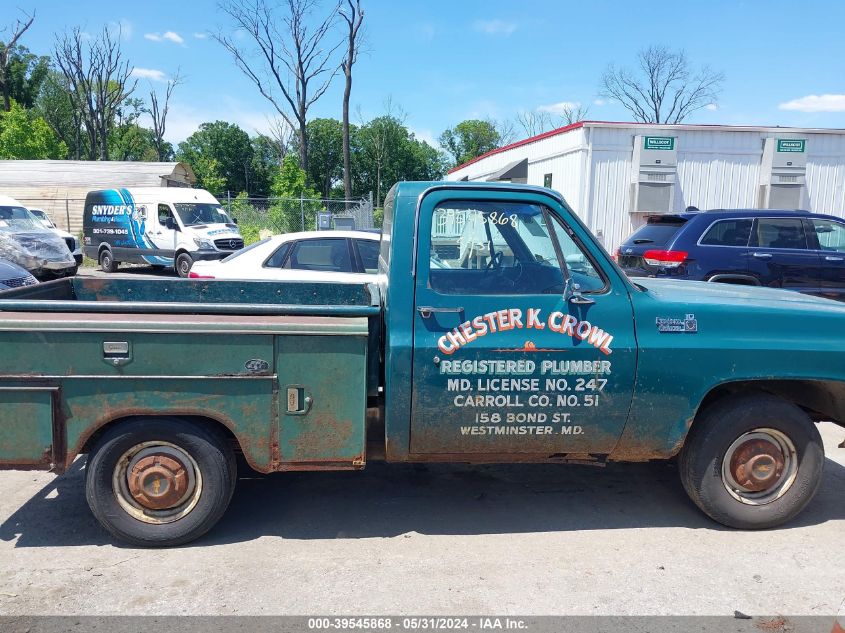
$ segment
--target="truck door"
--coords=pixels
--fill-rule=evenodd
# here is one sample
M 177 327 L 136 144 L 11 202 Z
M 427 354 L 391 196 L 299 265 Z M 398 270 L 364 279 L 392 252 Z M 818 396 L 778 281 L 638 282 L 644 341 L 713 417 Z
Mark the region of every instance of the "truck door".
M 426 195 L 420 206 L 416 257 L 412 410 L 410 454 L 495 455 L 503 461 L 516 454 L 544 456 L 563 453 L 610 453 L 624 428 L 632 397 L 636 359 L 632 310 L 626 285 L 605 259 L 603 268 L 589 250 L 597 247 L 580 223 L 566 221 L 572 214 L 551 196 L 521 192 L 439 190 Z

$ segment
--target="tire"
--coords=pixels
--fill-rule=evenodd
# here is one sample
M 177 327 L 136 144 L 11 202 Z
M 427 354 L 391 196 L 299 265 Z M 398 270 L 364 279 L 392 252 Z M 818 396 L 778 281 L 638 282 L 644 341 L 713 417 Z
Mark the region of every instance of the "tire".
M 684 488 L 693 502 L 712 519 L 726 526 L 742 529 L 766 529 L 786 523 L 799 514 L 812 500 L 821 482 L 824 462 L 823 444 L 816 426 L 805 412 L 795 405 L 778 397 L 766 394 L 732 396 L 716 402 L 697 416 L 680 456 L 679 471 Z M 753 445 L 767 447 L 762 452 L 772 452 L 772 447 L 779 446 L 783 457 L 780 475 L 775 461 L 763 455 L 760 472 L 772 480 L 755 482 L 738 476 L 732 465 L 743 463 L 743 450 L 748 449 L 747 455 L 761 455 Z
M 91 511 L 105 529 L 118 539 L 139 547 L 167 547 L 185 544 L 207 533 L 224 514 L 234 491 L 237 469 L 233 451 L 224 438 L 214 430 L 193 422 L 177 418 L 137 418 L 119 424 L 105 432 L 89 456 L 86 477 L 86 497 Z M 148 498 L 141 502 L 131 491 L 132 474 L 140 470 L 141 475 L 133 480 L 146 482 L 140 491 L 159 490 L 162 479 L 154 471 L 162 462 L 174 464 L 173 456 L 188 466 L 180 481 L 186 482 L 184 493 L 172 484 L 177 478 L 168 479 L 163 490 L 183 495 L 172 505 L 165 499 L 158 510 Z
M 99 264 L 103 272 L 112 273 L 116 271 L 118 267 L 118 263 L 115 261 L 111 252 L 109 249 L 105 249 L 100 253 L 99 260 Z
M 185 278 L 188 277 L 193 261 L 192 257 L 187 253 L 182 253 L 177 256 L 174 265 L 175 270 L 179 277 Z

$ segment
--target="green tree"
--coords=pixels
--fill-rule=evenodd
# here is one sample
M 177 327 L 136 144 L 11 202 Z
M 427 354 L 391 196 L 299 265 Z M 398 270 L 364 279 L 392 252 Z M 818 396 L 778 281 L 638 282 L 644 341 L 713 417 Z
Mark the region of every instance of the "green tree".
M 41 85 L 37 99 L 35 109 L 42 118 L 48 123 L 55 134 L 68 148 L 67 158 L 78 160 L 89 153 L 86 143 L 87 137 L 83 129 L 81 114 L 73 107 L 67 80 L 61 73 L 50 71 Z
M 222 176 L 216 159 L 208 156 L 198 156 L 194 161 L 190 163 L 197 179 L 196 183 L 198 187 L 206 190 L 215 195 L 222 195 L 227 191 L 226 186 L 226 179 Z
M 60 159 L 67 155 L 67 147 L 58 139 L 44 119 L 32 112 L 26 110 L 15 102 L 11 101 L 11 109 L 7 112 L 0 113 L 0 159 Z
M 307 181 L 320 192 L 320 197 L 329 198 L 334 184 L 343 178 L 343 124 L 336 119 L 326 118 L 311 119 L 307 124 L 307 134 L 309 145 L 309 160 L 307 172 Z M 294 143 L 294 151 L 298 151 L 298 139 Z
M 151 129 L 144 128 L 134 123 L 125 123 L 114 128 L 108 139 L 110 160 L 125 161 L 137 161 L 156 162 L 159 157 L 156 147 L 154 134 Z M 168 143 L 170 156 L 172 154 L 172 146 Z
M 283 159 L 282 165 L 273 179 L 271 190 L 272 196 L 277 199 L 272 202 L 268 213 L 271 229 L 275 232 L 287 232 L 301 230 L 314 230 L 316 226 L 316 213 L 323 208 L 319 201 L 320 194 L 308 185 L 305 171 L 299 167 L 297 155 L 290 154 Z
M 252 138 L 253 153 L 252 164 L 252 179 L 251 190 L 254 196 L 270 196 L 270 189 L 274 176 L 282 164 L 283 156 L 280 152 L 279 144 L 267 135 L 260 134 Z
M 189 163 L 196 171 L 201 159 L 213 159 L 217 164 L 218 173 L 225 179 L 223 190 L 234 192 L 252 192 L 254 149 L 249 135 L 237 125 L 222 121 L 202 123 L 201 127 L 178 146 L 177 159 Z
M 6 81 L 10 98 L 14 100 L 23 107 L 28 109 L 34 106 L 41 86 L 50 71 L 50 58 L 46 56 L 38 56 L 30 52 L 26 47 L 18 45 L 9 50 L 9 61 Z
M 465 120 L 454 127 L 446 130 L 441 134 L 439 141 L 442 147 L 453 156 L 456 165 L 462 164 L 500 146 L 502 139 L 493 122 L 482 120 Z

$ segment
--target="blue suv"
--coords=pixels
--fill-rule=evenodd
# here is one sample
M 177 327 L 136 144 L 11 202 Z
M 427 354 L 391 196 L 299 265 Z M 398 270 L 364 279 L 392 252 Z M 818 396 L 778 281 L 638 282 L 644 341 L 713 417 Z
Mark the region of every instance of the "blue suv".
M 831 216 L 799 211 L 749 209 L 745 210 L 718 209 L 704 212 L 693 211 L 652 217 L 620 246 L 615 258 L 630 277 L 643 276 L 708 281 L 782 288 L 836 299 L 845 300 L 845 220 Z

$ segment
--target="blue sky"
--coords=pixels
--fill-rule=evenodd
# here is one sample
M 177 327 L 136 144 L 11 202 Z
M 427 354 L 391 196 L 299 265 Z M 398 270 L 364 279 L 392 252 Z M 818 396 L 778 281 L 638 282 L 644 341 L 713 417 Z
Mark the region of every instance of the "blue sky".
M 366 51 L 356 65 L 352 104 L 365 118 L 382 113 L 388 96 L 407 113 L 406 123 L 419 137 L 432 141 L 446 128 L 466 118 L 513 119 L 517 113 L 569 102 L 589 106 L 590 119 L 625 121 L 632 119 L 620 105 L 601 101 L 597 93 L 600 75 L 608 63 L 630 64 L 639 48 L 653 43 L 684 49 L 691 61 L 725 72 L 726 80 L 717 108 L 696 113 L 687 122 L 814 127 L 845 127 L 845 36 L 845 2 L 763 0 L 648 3 L 612 1 L 514 0 L 365 0 Z M 227 23 L 213 1 L 167 2 L 156 0 L 129 3 L 86 0 L 8 0 L 0 5 L 0 25 L 8 24 L 21 15 L 17 7 L 36 12 L 36 21 L 21 43 L 42 55 L 51 51 L 54 34 L 75 25 L 93 33 L 107 23 L 123 24 L 124 51 L 141 76 L 137 89 L 143 94 L 180 68 L 186 82 L 175 91 L 168 133 L 170 140 L 181 141 L 202 122 L 217 119 L 234 121 L 251 133 L 265 130 L 273 110 L 208 33 L 226 29 Z M 333 88 L 313 108 L 310 115 L 341 118 L 342 79 L 339 75 Z

